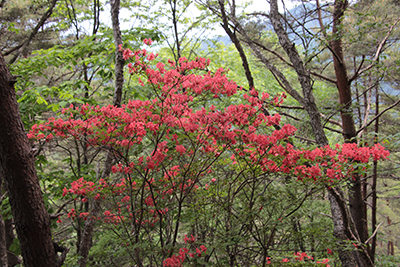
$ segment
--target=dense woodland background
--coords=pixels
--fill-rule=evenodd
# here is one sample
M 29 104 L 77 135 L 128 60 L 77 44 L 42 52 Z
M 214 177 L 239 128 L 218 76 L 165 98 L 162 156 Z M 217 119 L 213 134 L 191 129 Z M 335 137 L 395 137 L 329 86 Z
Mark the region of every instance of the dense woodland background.
M 289 123 L 298 129 L 288 142 L 300 149 L 312 149 L 327 145 L 354 143 L 363 148 L 380 143 L 390 151 L 389 160 L 368 162 L 368 168 L 331 186 L 326 180 L 303 181 L 293 176 L 259 171 L 250 166 L 244 171 L 236 170 L 229 157 L 220 157 L 217 162 L 204 156 L 191 165 L 198 173 L 185 173 L 197 177 L 194 183 L 202 189 L 161 203 L 163 210 L 158 216 L 163 216 L 166 208 L 170 210 L 163 223 L 151 213 L 146 189 L 136 194 L 138 209 L 146 210 L 138 220 L 113 221 L 107 212 L 121 208 L 121 193 L 107 192 L 107 200 L 101 201 L 93 195 L 62 194 L 81 178 L 97 184 L 102 178 L 115 187 L 123 177 L 144 185 L 148 175 L 112 171 L 112 166 L 117 166 L 150 154 L 157 146 L 152 137 L 146 137 L 142 145 L 119 156 L 106 147 L 90 146 L 86 138 L 76 139 L 30 140 L 30 155 L 35 157 L 36 170 L 45 206 L 50 218 L 51 234 L 59 260 L 50 264 L 61 266 L 160 266 L 185 246 L 194 253 L 203 245 L 208 249 L 195 257 L 186 256 L 183 266 L 327 266 L 318 260 L 329 259 L 330 266 L 400 266 L 400 185 L 399 181 L 400 117 L 399 93 L 400 71 L 400 3 L 395 0 L 283 1 L 271 0 L 250 5 L 243 1 L 182 1 L 178 0 L 148 1 L 14 0 L 2 0 L 0 4 L 0 51 L 10 72 L 17 79 L 13 83 L 24 127 L 27 133 L 35 124 L 45 123 L 50 117 L 63 118 L 60 109 L 83 104 L 120 107 L 131 99 L 146 101 L 159 97 L 151 84 L 141 85 L 137 74 L 130 74 L 119 46 L 134 50 L 146 48 L 149 52 L 158 53 L 157 62 L 181 64 L 178 58 L 185 57 L 190 61 L 200 57 L 209 58 L 211 64 L 197 74 L 218 73 L 219 67 L 228 70 L 225 75 L 244 89 L 232 96 L 198 100 L 193 108 L 216 106 L 220 111 L 232 104 L 247 103 L 243 95 L 254 87 L 261 94 L 266 92 L 275 97 L 285 91 L 287 97 L 281 105 L 264 105 L 264 115 L 278 114 L 282 117 L 280 127 Z M 11 192 L 7 174 L 3 170 L 0 174 L 0 266 L 21 266 L 23 255 L 25 266 L 49 266 L 35 259 L 34 244 L 16 236 L 18 223 L 15 211 L 11 211 L 10 198 L 19 199 L 18 192 Z M 154 172 L 152 177 L 161 179 L 171 166 L 189 166 L 177 156 L 164 171 Z M 181 144 L 194 143 L 195 137 L 178 135 Z M 213 174 L 203 176 L 201 169 L 213 163 Z M 315 259 L 295 260 L 297 252 L 305 253 Z M 150 38 L 155 42 L 150 46 L 144 45 L 143 40 Z M 358 162 L 351 162 L 354 169 L 362 169 Z M 89 120 L 91 114 L 81 116 Z

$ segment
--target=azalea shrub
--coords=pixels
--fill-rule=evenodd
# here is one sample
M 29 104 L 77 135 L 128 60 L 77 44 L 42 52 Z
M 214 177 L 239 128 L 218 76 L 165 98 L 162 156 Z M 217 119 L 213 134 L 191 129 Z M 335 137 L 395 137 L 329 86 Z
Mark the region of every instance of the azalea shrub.
M 225 76 L 226 70 L 207 71 L 208 60 L 201 58 L 191 61 L 181 57 L 178 63 L 169 60 L 167 64 L 156 62 L 157 56 L 144 50 L 132 51 L 122 49 L 131 76 L 137 77 L 141 86 L 152 89 L 154 98 L 147 100 L 130 100 L 120 107 L 112 106 L 73 105 L 62 110 L 60 116 L 32 127 L 28 135 L 40 147 L 51 147 L 46 154 L 67 152 L 64 162 L 72 168 L 71 180 L 64 187 L 61 198 L 65 200 L 69 211 L 57 221 L 61 224 L 68 221 L 77 229 L 82 229 L 86 220 L 97 220 L 97 230 L 94 239 L 101 240 L 101 233 L 109 232 L 113 237 L 103 242 L 94 242 L 93 251 L 113 251 L 112 255 L 98 254 L 93 257 L 91 265 L 104 264 L 108 257 L 117 257 L 121 265 L 131 263 L 140 266 L 198 266 L 266 266 L 275 258 L 283 264 L 297 259 L 279 258 L 283 247 L 290 251 L 293 237 L 288 230 L 293 224 L 293 214 L 302 209 L 305 202 L 322 201 L 324 197 L 314 198 L 315 194 L 334 186 L 359 171 L 365 171 L 370 160 L 379 160 L 388 157 L 388 152 L 379 144 L 369 147 L 358 147 L 355 143 L 306 149 L 297 147 L 294 137 L 296 130 L 291 124 L 281 124 L 280 114 L 269 115 L 266 110 L 280 104 L 286 98 L 284 94 L 272 96 L 252 90 L 247 92 Z M 320 266 L 326 266 L 329 260 L 325 259 L 327 247 L 307 237 L 302 237 L 306 250 L 320 251 L 321 260 L 311 261 Z M 108 154 L 113 160 L 110 175 L 105 175 L 101 167 Z M 225 105 L 234 94 L 243 96 L 243 102 L 239 104 Z M 75 144 L 76 150 L 67 149 L 68 144 Z M 100 206 L 100 210 L 92 209 L 93 202 Z M 324 228 L 320 235 L 329 235 Z M 306 257 L 300 253 L 297 257 Z

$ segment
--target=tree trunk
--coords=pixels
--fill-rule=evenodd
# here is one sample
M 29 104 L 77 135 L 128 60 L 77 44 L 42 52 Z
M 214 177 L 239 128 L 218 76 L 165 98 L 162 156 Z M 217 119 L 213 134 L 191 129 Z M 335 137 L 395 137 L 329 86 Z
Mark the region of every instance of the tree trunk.
M 279 12 L 277 0 L 270 0 L 270 12 L 268 16 L 277 35 L 281 46 L 290 60 L 290 64 L 297 73 L 297 77 L 302 89 L 302 96 L 293 88 L 282 72 L 279 71 L 276 67 L 260 50 L 257 43 L 249 37 L 240 20 L 236 18 L 235 14 L 223 14 L 224 8 L 221 8 L 227 1 L 219 0 L 221 14 L 217 14 L 224 20 L 224 17 L 228 17 L 230 21 L 235 25 L 231 27 L 240 33 L 253 51 L 257 58 L 269 69 L 283 89 L 303 106 L 307 112 L 310 118 L 310 123 L 315 135 L 315 139 L 318 145 L 323 146 L 327 145 L 328 143 L 321 121 L 320 114 L 313 95 L 310 74 L 298 52 L 295 45 L 291 42 L 284 24 L 282 22 L 283 18 Z M 365 207 L 362 195 L 360 177 L 356 176 L 350 189 L 350 212 L 340 187 L 335 187 L 335 190 L 328 190 L 334 227 L 334 234 L 337 240 L 339 253 L 343 266 L 373 266 L 367 250 L 363 245 L 357 250 L 348 251 L 349 241 L 356 243 L 364 243 L 368 236 L 365 213 Z M 336 76 L 336 80 L 324 77 L 326 79 L 337 84 L 338 89 L 342 106 L 341 112 L 343 123 L 344 138 L 346 142 L 355 141 L 356 133 L 351 107 L 351 94 L 350 81 L 347 76 L 347 72 L 343 57 L 341 34 L 341 20 L 347 5 L 347 0 L 336 0 L 334 4 L 334 20 L 333 37 L 329 47 L 334 57 L 334 64 Z M 231 10 L 235 10 L 235 1 L 230 3 Z M 210 6 L 209 9 L 216 13 L 216 8 Z M 321 20 L 321 28 L 325 30 Z M 225 29 L 227 23 L 224 21 Z
M 6 243 L 7 255 L 7 259 L 8 267 L 12 267 L 17 265 L 21 263 L 22 259 L 9 250 L 11 246 L 16 238 L 14 232 L 14 224 L 12 219 L 7 219 L 4 221 L 5 225 L 5 235 Z
M 317 142 L 320 146 L 326 146 L 328 142 L 322 126 L 320 115 L 312 92 L 312 88 L 309 71 L 305 67 L 297 50 L 294 44 L 291 43 L 287 33 L 284 28 L 281 21 L 281 16 L 278 10 L 277 0 L 271 0 L 270 5 L 271 9 L 269 18 L 279 39 L 280 46 L 284 49 L 296 71 L 303 93 L 302 99 L 297 95 L 292 93 L 295 97 L 305 108 L 310 118 L 310 122 Z M 330 202 L 334 228 L 334 235 L 337 240 L 339 255 L 343 266 L 373 266 L 367 252 L 363 247 L 359 250 L 350 252 L 346 250 L 345 246 L 349 240 L 360 241 L 354 222 L 349 214 L 345 199 L 342 197 L 342 193 L 340 188 L 336 186 L 335 190 L 328 190 L 328 197 Z M 335 60 L 341 64 L 338 73 L 340 76 L 340 88 L 344 87 L 344 93 L 340 96 L 346 104 L 350 105 L 351 96 L 350 85 L 348 81 L 341 48 L 341 42 L 340 38 L 335 38 L 334 43 L 338 49 L 339 56 L 335 55 Z M 355 125 L 350 113 L 347 111 L 342 114 L 346 117 L 342 124 L 346 124 L 344 131 L 350 135 L 356 136 Z M 362 194 L 356 196 L 354 203 L 359 204 L 359 196 L 362 201 Z M 357 220 L 357 225 L 362 225 L 366 222 L 361 219 L 361 223 Z M 340 16 L 336 15 L 337 23 L 340 22 Z M 341 0 L 338 0 L 335 6 L 338 5 Z M 361 183 L 358 191 L 361 193 Z M 258 50 L 254 52 L 260 56 Z M 362 207 L 360 214 L 364 214 Z M 254 46 L 250 45 L 254 51 Z M 350 95 L 350 99 L 345 98 Z
M 7 249 L 6 244 L 5 229 L 5 225 L 4 220 L 2 216 L 1 209 L 0 210 L 0 267 L 8 267 L 7 260 Z M 1 172 L 0 175 L 0 208 L 2 203 L 3 197 L 3 193 L 2 186 L 3 178 Z
M 125 62 L 123 58 L 122 51 L 119 51 L 119 46 L 123 44 L 122 39 L 121 32 L 119 24 L 119 18 L 120 0 L 110 0 L 111 8 L 111 15 L 112 19 L 113 33 L 115 41 L 116 52 L 115 59 L 115 87 L 113 103 L 116 106 L 121 106 L 122 97 L 124 80 L 123 69 Z
M 334 37 L 330 43 L 333 54 L 333 59 L 339 97 L 341 107 L 340 111 L 341 115 L 345 142 L 356 143 L 357 134 L 353 117 L 351 105 L 352 103 L 352 96 L 350 84 L 348 77 L 342 49 L 341 22 L 348 4 L 347 0 L 336 0 L 334 5 L 332 37 Z M 367 224 L 365 216 L 365 206 L 362 191 L 361 175 L 354 175 L 350 181 L 351 185 L 349 188 L 349 204 L 351 215 L 355 224 L 361 242 L 363 243 L 367 240 L 368 236 Z
M 345 206 L 338 205 L 341 201 L 340 198 L 343 198 L 341 191 L 338 191 L 337 188 L 333 189 L 328 190 L 329 194 L 328 193 L 328 198 L 331 204 L 331 212 L 333 220 L 334 228 L 334 235 L 337 241 L 338 247 L 338 253 L 343 267 L 352 267 L 357 266 L 356 261 L 352 252 L 343 248 L 347 247 L 346 246 L 346 240 L 351 236 L 351 232 L 347 224 L 348 218 L 348 213 Z M 340 217 L 342 219 L 336 219 Z
M 378 171 L 377 173 L 378 162 L 374 160 L 373 165 L 373 171 L 371 187 L 372 194 L 371 213 L 371 223 L 372 233 L 375 233 L 372 239 L 371 244 L 371 254 L 372 262 L 375 262 L 376 243 L 377 237 L 377 233 L 374 232 L 376 231 L 377 225 L 377 194 L 376 189 L 377 185 L 377 181 Z M 375 133 L 374 144 L 378 143 L 379 122 L 379 116 L 375 121 Z M 376 102 L 375 101 L 376 111 L 376 116 L 378 116 L 379 112 L 379 89 L 380 88 L 376 87 L 376 94 L 375 98 Z
M 16 99 L 14 85 L 15 79 L 9 71 L 2 55 L 0 53 L 0 166 L 0 171 L 7 182 L 8 194 L 10 202 L 24 262 L 24 266 L 45 266 L 49 267 L 56 266 L 56 257 L 51 236 L 50 219 L 45 207 L 38 178 L 36 173 L 34 159 L 28 139 L 24 130 Z
M 235 46 L 239 54 L 242 61 L 242 65 L 244 69 L 245 73 L 248 83 L 248 89 L 250 90 L 255 87 L 254 86 L 254 80 L 252 76 L 248 61 L 243 48 L 235 32 L 233 32 L 230 28 L 227 16 L 225 11 L 225 7 L 223 1 L 219 1 L 219 4 L 221 13 L 221 17 L 223 22 L 221 25 L 224 29 L 225 31 L 228 35 Z
M 119 24 L 119 18 L 120 0 L 110 0 L 111 8 L 111 15 L 112 19 L 113 33 L 115 41 L 116 52 L 115 53 L 115 88 L 113 102 L 114 106 L 120 107 L 122 100 L 123 86 L 124 82 L 123 69 L 125 62 L 122 55 L 122 51 L 119 51 L 119 46 L 122 45 L 122 39 L 121 32 Z M 80 257 L 79 262 L 79 267 L 85 267 L 87 264 L 87 260 L 92 242 L 92 238 L 96 221 L 95 219 L 91 220 L 87 220 L 84 225 L 84 231 L 83 229 L 82 239 L 79 245 L 79 249 L 78 253 Z M 110 175 L 111 169 L 113 162 L 113 155 L 109 151 L 106 158 L 105 165 L 103 173 L 102 178 L 106 178 Z M 101 200 L 93 200 L 91 212 L 91 216 L 96 217 L 101 209 Z
M 308 114 L 310 118 L 310 123 L 314 133 L 316 142 L 322 146 L 328 145 L 328 141 L 325 134 L 322 126 L 320 113 L 318 110 L 312 90 L 310 75 L 303 62 L 295 46 L 295 44 L 291 43 L 289 37 L 282 24 L 281 20 L 281 16 L 278 10 L 277 0 L 271 0 L 270 3 L 271 10 L 270 11 L 270 19 L 273 26 L 275 32 L 279 38 L 279 42 L 282 47 L 288 56 L 296 71 L 298 80 L 301 86 L 303 94 L 304 107 Z
M 84 228 L 82 236 L 82 240 L 80 243 L 78 254 L 80 257 L 78 263 L 80 267 L 84 267 L 87 265 L 87 261 L 92 242 L 92 238 L 96 221 L 95 217 L 94 219 L 90 219 L 85 221 Z M 94 206 L 91 211 L 91 216 L 92 216 L 96 217 L 100 210 L 100 203 L 98 200 L 94 200 L 93 206 Z
M 5 226 L 3 218 L 0 212 L 0 267 L 8 267 L 7 260 L 7 252 L 5 240 Z M 1 209 L 0 211 L 1 213 Z

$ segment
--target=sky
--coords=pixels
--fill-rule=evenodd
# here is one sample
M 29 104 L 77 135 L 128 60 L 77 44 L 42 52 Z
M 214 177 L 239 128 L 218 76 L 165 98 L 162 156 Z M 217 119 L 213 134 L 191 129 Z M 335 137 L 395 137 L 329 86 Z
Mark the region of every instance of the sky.
M 236 0 L 237 6 L 245 3 L 252 2 L 252 4 L 246 8 L 246 12 L 258 12 L 262 11 L 267 12 L 269 11 L 269 3 L 265 0 Z M 131 13 L 126 9 L 121 9 L 120 13 L 121 29 L 124 30 L 134 27 L 138 26 L 134 19 L 130 18 Z M 102 22 L 106 24 L 107 26 L 112 27 L 110 13 L 110 5 L 108 4 L 104 7 L 104 11 L 101 12 L 101 18 Z M 212 33 L 214 35 L 227 35 L 221 27 L 217 27 Z M 295 4 L 290 0 L 285 1 L 286 8 L 292 8 Z M 198 10 L 193 5 L 193 8 L 189 10 L 188 14 L 192 13 L 194 17 L 197 11 Z M 84 28 L 88 29 L 93 28 L 89 25 L 84 27 Z M 283 10 L 281 1 L 279 1 L 280 8 Z
M 268 7 L 269 5 L 267 1 L 265 0 L 236 0 L 237 5 L 239 5 L 243 4 L 247 2 L 254 2 L 246 9 L 250 12 L 259 11 L 268 11 Z M 102 13 L 102 18 L 104 22 L 105 23 L 110 26 L 111 26 L 111 19 L 109 15 L 110 13 L 110 8 L 109 4 L 107 5 L 106 5 L 103 12 Z M 120 13 L 120 18 L 123 19 L 129 19 L 130 14 L 129 13 L 126 9 L 122 9 Z M 196 8 L 191 9 L 195 12 L 196 12 Z M 126 25 L 123 26 L 127 27 Z

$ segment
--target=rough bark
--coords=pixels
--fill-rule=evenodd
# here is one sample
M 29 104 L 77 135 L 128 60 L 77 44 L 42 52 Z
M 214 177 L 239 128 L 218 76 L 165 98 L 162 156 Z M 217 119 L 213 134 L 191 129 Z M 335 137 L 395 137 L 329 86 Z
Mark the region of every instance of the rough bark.
M 333 22 L 332 40 L 330 44 L 333 54 L 334 67 L 336 76 L 337 82 L 336 82 L 339 93 L 339 98 L 341 106 L 341 110 L 340 110 L 342 121 L 344 135 L 344 139 L 348 142 L 351 142 L 354 137 L 356 137 L 356 131 L 351 107 L 352 101 L 352 96 L 350 84 L 347 74 L 347 71 L 344 59 L 342 47 L 341 27 L 341 21 L 344 15 L 344 12 L 348 3 L 342 0 L 336 0 L 334 5 Z
M 339 257 L 342 263 L 342 267 L 352 267 L 357 266 L 357 262 L 354 253 L 348 250 L 341 249 L 347 245 L 346 242 L 352 234 L 347 222 L 351 218 L 348 212 L 346 206 L 339 204 L 342 202 L 343 196 L 342 192 L 337 189 L 339 188 L 333 188 L 328 191 L 328 198 L 331 204 L 331 212 L 333 220 L 334 230 L 334 235 L 337 240 L 338 247 L 339 251 Z
M 295 46 L 290 40 L 287 33 L 284 29 L 278 9 L 277 0 L 270 0 L 271 10 L 269 16 L 275 31 L 279 39 L 279 43 L 284 50 L 297 74 L 298 79 L 302 89 L 303 96 L 300 95 L 290 84 L 282 73 L 264 56 L 256 45 L 248 35 L 242 26 L 231 13 L 230 19 L 258 58 L 271 72 L 284 89 L 304 107 L 310 118 L 310 123 L 314 133 L 317 143 L 321 146 L 326 146 L 328 142 L 322 126 L 321 119 L 312 91 L 312 85 L 309 72 L 306 68 Z M 333 190 L 328 190 L 328 194 L 331 206 L 334 226 L 334 234 L 337 239 L 338 247 L 340 256 L 343 266 L 371 266 L 368 258 L 368 254 L 365 249 L 350 252 L 344 248 L 350 239 L 357 243 L 360 240 L 349 212 L 345 199 L 341 197 L 343 194 L 338 186 Z
M 82 238 L 80 244 L 78 254 L 80 257 L 78 263 L 80 267 L 85 267 L 87 264 L 88 257 L 92 242 L 92 238 L 96 221 L 96 219 L 85 220 L 83 235 L 82 233 Z M 93 204 L 93 207 L 91 211 L 91 215 L 96 217 L 100 210 L 100 202 L 96 200 Z
M 343 266 L 372 266 L 367 250 L 363 249 L 350 253 L 342 248 L 346 240 L 354 240 L 363 243 L 367 237 L 366 222 L 364 216 L 364 202 L 362 196 L 360 177 L 356 175 L 355 180 L 351 189 L 353 192 L 350 197 L 350 205 L 351 217 L 347 215 L 348 212 L 344 198 L 340 197 L 341 193 L 340 188 L 336 188 L 336 191 L 328 190 L 329 197 L 334 226 L 334 234 L 337 239 L 339 247 L 339 253 Z M 280 44 L 285 51 L 293 65 L 302 88 L 306 111 L 308 112 L 314 131 L 317 130 L 316 139 L 317 143 L 321 145 L 328 144 L 325 134 L 323 133 L 319 115 L 312 92 L 312 88 L 309 73 L 306 69 L 295 47 L 291 42 L 281 22 L 281 17 L 278 11 L 277 0 L 271 0 L 270 3 L 271 8 L 270 17 L 274 30 L 278 36 Z M 347 77 L 347 71 L 344 62 L 341 41 L 341 39 L 335 37 L 331 45 L 334 55 L 334 61 L 337 84 L 339 90 L 340 102 L 343 106 L 342 113 L 342 121 L 345 139 L 346 140 L 356 137 L 356 133 L 355 126 L 351 111 L 351 91 L 350 84 Z M 338 34 L 340 24 L 340 20 L 346 5 L 346 1 L 338 0 L 335 4 L 334 20 L 336 20 L 336 28 L 332 30 Z
M 41 190 L 35 168 L 34 158 L 31 152 L 31 147 L 24 130 L 16 99 L 14 86 L 15 80 L 9 71 L 2 55 L 0 55 L 0 162 L 0 167 L 6 181 L 7 185 L 9 199 L 24 261 L 24 266 L 56 266 L 56 259 L 51 234 L 49 215 L 46 210 L 42 196 Z
M 5 225 L 4 220 L 2 216 L 1 209 L 0 210 L 0 267 L 8 267 L 7 260 L 7 249 L 6 244 L 5 229 Z M 3 180 L 2 179 L 2 175 L 0 172 L 0 208 L 2 203 L 3 198 L 2 185 Z
M 284 28 L 281 21 L 281 16 L 278 10 L 277 0 L 271 0 L 270 3 L 271 8 L 270 15 L 270 19 L 277 35 L 280 43 L 288 56 L 296 72 L 303 92 L 304 106 L 310 117 L 310 122 L 316 136 L 316 140 L 319 145 L 324 146 L 328 144 L 321 122 L 320 115 L 318 111 L 312 91 L 309 71 L 308 73 L 294 44 L 291 43 L 287 33 Z M 360 264 L 362 261 L 358 258 L 364 258 L 364 256 L 357 255 L 364 253 L 350 252 L 343 248 L 347 240 L 353 240 L 358 241 L 357 233 L 354 233 L 354 223 L 349 216 L 345 201 L 342 195 L 340 187 L 338 187 L 334 190 L 328 190 L 328 198 L 330 202 L 334 228 L 334 235 L 337 240 L 340 258 L 343 266 L 369 266 Z
M 7 260 L 7 252 L 5 240 L 5 227 L 3 218 L 0 213 L 0 267 L 8 267 Z
M 343 0 L 336 0 L 334 4 L 332 38 L 333 38 L 330 44 L 333 55 L 333 59 L 338 91 L 339 93 L 339 99 L 341 106 L 341 110 L 340 110 L 342 121 L 343 134 L 345 142 L 356 142 L 357 134 L 351 106 L 352 102 L 352 96 L 350 84 L 344 59 L 342 47 L 341 24 L 348 2 Z M 368 237 L 367 222 L 365 216 L 366 213 L 362 191 L 361 175 L 354 175 L 349 188 L 349 204 L 351 215 L 356 227 L 361 243 L 364 243 Z
M 378 170 L 377 172 L 378 162 L 374 160 L 373 165 L 373 171 L 371 187 L 372 194 L 371 213 L 371 224 L 372 232 L 375 233 L 372 238 L 371 245 L 371 258 L 372 262 L 375 262 L 375 258 L 376 246 L 377 235 L 375 232 L 377 229 L 377 194 L 376 190 L 377 184 Z M 376 87 L 375 104 L 376 108 L 376 115 L 380 114 L 379 113 L 379 89 L 380 88 Z M 377 118 L 375 122 L 375 134 L 377 135 L 379 131 L 379 118 Z M 375 145 L 378 141 L 378 140 L 377 136 L 375 136 L 374 141 Z
M 10 246 L 13 244 L 15 237 L 16 239 L 14 232 L 14 224 L 12 219 L 7 219 L 4 221 L 5 225 L 5 235 L 6 241 L 7 255 L 7 259 L 8 267 L 12 267 L 17 265 L 21 263 L 22 261 L 22 259 L 9 250 Z
M 277 0 L 271 0 L 270 3 L 270 16 L 269 16 L 275 32 L 279 38 L 279 42 L 282 47 L 288 56 L 297 74 L 298 80 L 300 84 L 302 89 L 304 102 L 304 106 L 310 118 L 310 123 L 312 127 L 315 137 L 316 141 L 319 145 L 327 145 L 328 141 L 325 134 L 322 126 L 320 113 L 318 110 L 312 90 L 310 75 L 309 71 L 306 69 L 304 64 L 295 46 L 295 44 L 291 43 L 289 37 L 282 24 L 281 20 L 281 16 L 278 10 L 278 5 Z
M 125 62 L 123 58 L 122 51 L 119 51 L 119 46 L 122 45 L 122 39 L 120 27 L 119 22 L 119 18 L 120 0 L 110 0 L 111 8 L 111 13 L 113 32 L 114 37 L 115 41 L 116 52 L 115 63 L 115 87 L 113 103 L 114 105 L 119 107 L 121 104 L 122 98 L 123 86 L 124 82 L 123 69 Z

